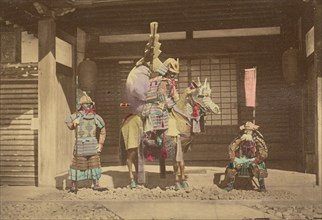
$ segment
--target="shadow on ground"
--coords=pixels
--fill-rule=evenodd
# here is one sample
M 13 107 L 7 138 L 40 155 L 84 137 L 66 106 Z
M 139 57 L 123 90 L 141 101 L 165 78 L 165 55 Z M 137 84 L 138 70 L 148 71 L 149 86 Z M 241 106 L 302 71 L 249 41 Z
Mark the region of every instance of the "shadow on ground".
M 68 179 L 68 174 L 63 174 L 55 177 L 56 185 L 56 189 L 63 190 L 69 189 L 71 186 L 71 180 Z M 90 180 L 81 180 L 83 181 L 78 181 L 78 188 L 90 188 L 92 184 L 92 181 Z
M 150 172 L 146 171 L 146 182 L 144 185 L 145 187 L 150 189 L 154 188 L 159 187 L 162 189 L 166 189 L 166 188 L 174 185 L 174 183 L 175 179 L 172 171 L 168 171 L 166 172 L 166 176 L 165 178 L 161 178 L 159 173 L 155 172 Z M 107 171 L 102 173 L 104 174 L 102 175 L 106 175 L 113 179 L 112 180 L 112 181 L 114 188 L 121 187 L 127 187 L 129 184 L 129 175 L 127 171 Z
M 103 186 L 107 185 L 107 187 L 111 188 L 121 188 L 129 186 L 129 176 L 128 171 L 109 170 L 103 172 L 100 181 Z M 172 171 L 166 171 L 166 176 L 162 179 L 159 172 L 154 172 L 146 171 L 146 182 L 144 185 L 145 187 L 150 189 L 157 188 L 165 189 L 175 185 L 175 177 Z M 236 177 L 234 188 L 237 190 L 252 190 L 258 187 L 254 182 L 256 179 L 247 178 L 243 177 Z M 71 182 L 68 178 L 68 174 L 63 174 L 56 177 L 56 188 L 60 190 L 65 190 L 71 188 Z M 213 184 L 217 185 L 218 187 L 223 189 L 227 186 L 227 182 L 225 178 L 225 172 L 214 173 L 213 180 Z M 205 174 L 201 171 L 206 171 L 202 169 L 198 170 L 192 170 L 186 172 L 189 183 L 189 176 L 195 179 L 197 174 Z M 93 181 L 89 180 L 78 181 L 78 188 L 90 188 Z
M 249 177 L 239 177 L 237 176 L 235 180 L 234 187 L 234 189 L 239 190 L 251 190 L 255 189 L 255 185 L 254 181 L 257 181 Z M 213 183 L 222 189 L 226 187 L 227 186 L 227 182 L 225 177 L 225 173 L 214 173 Z
M 103 185 L 108 184 L 108 187 L 119 188 L 127 187 L 129 184 L 129 175 L 127 171 L 119 171 L 111 170 L 109 171 L 102 172 L 102 176 L 100 180 L 102 186 Z M 146 171 L 146 182 L 144 185 L 145 187 L 150 189 L 158 187 L 162 189 L 173 186 L 175 183 L 175 178 L 172 171 L 167 171 L 165 177 L 163 178 L 160 177 L 160 173 L 156 172 L 152 172 Z M 68 178 L 68 174 L 63 174 L 55 177 L 56 182 L 56 188 L 60 190 L 65 190 L 71 188 L 71 182 Z M 87 188 L 91 187 L 92 181 L 90 180 L 84 180 L 82 181 L 78 181 L 78 188 Z

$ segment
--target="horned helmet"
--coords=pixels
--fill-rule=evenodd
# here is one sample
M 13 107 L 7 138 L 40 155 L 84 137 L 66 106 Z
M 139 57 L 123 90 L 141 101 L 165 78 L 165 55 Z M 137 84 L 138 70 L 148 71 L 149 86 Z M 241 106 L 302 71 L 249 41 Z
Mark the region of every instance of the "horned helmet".
M 167 67 L 168 71 L 169 72 L 171 72 L 169 73 L 175 75 L 179 74 L 179 60 L 177 57 L 176 61 L 174 58 L 168 58 L 163 64 Z
M 175 60 L 174 58 L 168 58 L 155 72 L 162 76 L 164 76 L 168 77 L 173 78 L 177 75 L 179 74 L 179 59 Z

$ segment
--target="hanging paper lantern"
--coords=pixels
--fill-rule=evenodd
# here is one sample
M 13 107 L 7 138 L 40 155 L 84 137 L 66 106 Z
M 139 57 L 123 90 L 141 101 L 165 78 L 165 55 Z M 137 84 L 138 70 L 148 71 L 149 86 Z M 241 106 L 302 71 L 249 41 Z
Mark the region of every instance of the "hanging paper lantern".
M 85 59 L 85 60 L 78 64 L 78 88 L 84 91 L 88 92 L 92 92 L 94 91 L 96 86 L 97 70 L 97 66 L 95 62 L 89 59 Z
M 300 67 L 300 53 L 298 49 L 290 48 L 283 53 L 282 57 L 282 61 L 283 75 L 286 82 L 290 84 L 295 84 L 299 82 L 301 78 Z

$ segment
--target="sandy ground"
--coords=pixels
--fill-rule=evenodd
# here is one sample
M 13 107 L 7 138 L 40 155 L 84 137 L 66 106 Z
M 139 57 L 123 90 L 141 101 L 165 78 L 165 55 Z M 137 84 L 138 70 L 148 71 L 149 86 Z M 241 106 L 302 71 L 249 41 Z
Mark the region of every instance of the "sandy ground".
M 108 190 L 101 192 L 91 190 L 86 183 L 80 184 L 80 188 L 77 194 L 68 193 L 68 183 L 61 189 L 38 187 L 25 187 L 1 186 L 1 208 L 0 219 L 257 219 L 322 219 L 322 200 L 321 187 L 315 186 L 315 175 L 275 170 L 271 170 L 266 182 L 268 192 L 262 193 L 252 189 L 247 181 L 241 180 L 236 187 L 237 189 L 227 192 L 221 189 L 223 176 L 222 177 L 223 168 L 187 167 L 187 174 L 189 178 L 190 189 L 186 190 L 175 191 L 173 185 L 173 176 L 169 171 L 166 179 L 160 179 L 157 166 L 148 166 L 147 171 L 147 184 L 134 189 L 128 187 L 126 167 L 109 167 L 103 169 L 103 176 L 101 180 L 101 185 L 106 186 Z M 184 213 L 180 207 L 186 207 Z M 166 170 L 172 170 L 168 166 Z

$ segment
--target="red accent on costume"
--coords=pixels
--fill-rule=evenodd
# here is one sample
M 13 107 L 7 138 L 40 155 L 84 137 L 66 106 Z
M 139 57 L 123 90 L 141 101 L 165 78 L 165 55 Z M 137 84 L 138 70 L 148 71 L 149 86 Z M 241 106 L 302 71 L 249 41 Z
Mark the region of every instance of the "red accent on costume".
M 199 106 L 196 102 L 193 107 L 193 111 L 192 116 L 194 117 L 198 117 L 199 115 Z
M 148 154 L 146 159 L 149 161 L 153 161 L 153 158 L 151 149 L 149 149 Z
M 176 85 L 175 80 L 171 80 L 171 87 L 172 85 L 171 92 L 171 96 L 174 96 L 175 94 L 176 89 Z
M 161 150 L 161 155 L 162 159 L 166 159 L 167 157 L 167 152 L 165 147 L 162 147 Z
M 82 110 L 84 111 L 86 115 L 90 113 L 95 114 L 96 114 L 96 111 L 93 105 L 88 109 L 84 106 L 82 106 Z

